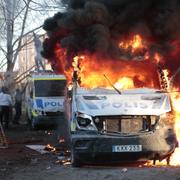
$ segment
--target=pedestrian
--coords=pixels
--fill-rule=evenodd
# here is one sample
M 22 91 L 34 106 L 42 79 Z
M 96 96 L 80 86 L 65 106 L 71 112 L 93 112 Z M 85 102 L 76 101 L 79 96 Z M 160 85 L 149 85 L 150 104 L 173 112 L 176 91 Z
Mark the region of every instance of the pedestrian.
M 19 120 L 21 116 L 22 112 L 22 93 L 19 88 L 17 90 L 16 88 L 15 97 L 15 106 L 14 104 L 15 110 L 15 116 L 13 122 L 15 124 L 19 124 Z
M 9 117 L 11 110 L 12 103 L 12 99 L 10 95 L 8 93 L 8 89 L 6 87 L 2 87 L 0 94 L 0 110 L 1 108 L 0 115 L 0 119 L 2 126 L 5 121 L 5 127 L 8 128 L 9 124 Z

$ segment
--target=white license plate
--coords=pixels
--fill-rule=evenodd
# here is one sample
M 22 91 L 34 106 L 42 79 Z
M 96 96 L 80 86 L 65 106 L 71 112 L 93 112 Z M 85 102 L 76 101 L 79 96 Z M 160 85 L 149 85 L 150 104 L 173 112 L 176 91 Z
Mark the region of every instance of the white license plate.
M 142 145 L 116 145 L 112 146 L 112 152 L 138 152 L 142 151 Z

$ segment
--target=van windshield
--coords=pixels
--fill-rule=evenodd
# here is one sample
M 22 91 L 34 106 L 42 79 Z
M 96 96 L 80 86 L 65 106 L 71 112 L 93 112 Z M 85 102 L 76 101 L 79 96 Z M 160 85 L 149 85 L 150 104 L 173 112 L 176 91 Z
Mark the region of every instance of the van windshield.
M 64 92 L 66 84 L 66 80 L 36 80 L 34 81 L 35 89 L 35 97 L 50 97 L 54 96 L 52 97 L 59 96 L 64 96 Z

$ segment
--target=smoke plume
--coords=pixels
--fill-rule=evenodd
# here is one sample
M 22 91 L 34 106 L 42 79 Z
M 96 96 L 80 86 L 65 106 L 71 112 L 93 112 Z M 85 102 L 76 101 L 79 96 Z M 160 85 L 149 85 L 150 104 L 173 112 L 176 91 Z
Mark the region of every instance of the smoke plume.
M 55 70 L 62 70 L 61 64 L 57 64 L 57 56 L 55 52 L 57 48 L 57 44 L 61 49 L 66 49 L 66 56 L 65 63 L 67 68 L 71 65 L 72 57 L 78 54 L 88 53 L 89 54 L 93 54 L 104 59 L 127 60 L 133 59 L 128 56 L 124 59 L 121 57 L 125 57 L 124 52 L 119 46 L 120 41 L 129 37 L 133 34 L 140 34 L 148 43 L 147 48 L 151 55 L 157 52 L 162 55 L 162 59 L 161 63 L 162 67 L 169 70 L 171 77 L 177 71 L 180 66 L 180 62 L 179 58 L 180 54 L 180 0 L 135 0 L 63 0 L 63 1 L 67 6 L 67 11 L 63 13 L 59 12 L 49 19 L 45 20 L 43 28 L 47 31 L 48 37 L 44 42 L 42 55 L 46 58 L 50 60 Z M 175 79 L 175 86 L 180 87 L 180 76 L 178 73 Z

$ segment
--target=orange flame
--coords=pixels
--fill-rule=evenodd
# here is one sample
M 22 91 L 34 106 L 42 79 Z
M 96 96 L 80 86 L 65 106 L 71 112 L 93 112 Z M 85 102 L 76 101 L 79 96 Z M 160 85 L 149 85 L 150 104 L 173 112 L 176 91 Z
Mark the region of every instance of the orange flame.
M 120 49 L 129 50 L 127 51 L 134 55 L 129 57 L 133 57 L 136 53 L 137 56 L 143 56 L 143 61 L 134 61 L 133 58 L 130 61 L 110 59 L 103 59 L 96 54 L 92 55 L 85 53 L 82 55 L 75 56 L 72 62 L 67 62 L 67 55 L 65 50 L 58 46 L 55 52 L 58 60 L 58 64 L 61 69 L 65 74 L 69 82 L 71 81 L 73 70 L 77 71 L 80 80 L 81 86 L 87 88 L 91 88 L 102 87 L 111 88 L 111 86 L 107 80 L 104 76 L 105 75 L 117 89 L 124 89 L 144 87 L 155 88 L 160 88 L 160 86 L 157 71 L 157 65 L 161 62 L 162 58 L 159 53 L 154 53 L 151 57 L 147 49 L 147 42 L 143 41 L 142 37 L 137 34 L 131 39 L 126 41 L 122 41 L 118 44 Z M 170 91 L 170 92 L 175 114 L 175 127 L 179 141 L 180 141 L 180 97 L 179 93 L 171 93 L 174 91 L 179 91 L 174 89 Z M 171 165 L 180 165 L 180 150 L 176 148 L 176 150 L 171 159 Z M 163 70 L 166 82 L 168 82 L 168 88 L 170 88 L 169 85 L 168 70 Z M 159 165 L 166 165 L 166 162 L 162 161 Z
M 49 144 L 47 144 L 45 148 L 45 149 L 49 151 L 54 152 L 56 151 L 56 148 Z
M 175 117 L 175 129 L 177 137 L 177 138 L 180 146 L 180 97 L 179 93 L 177 89 L 173 89 L 172 93 L 170 93 L 172 101 L 173 108 Z M 170 158 L 170 165 L 173 166 L 180 166 L 180 148 L 176 148 L 175 151 Z M 162 160 L 164 161 L 158 162 L 155 164 L 158 166 L 166 166 L 167 164 L 166 160 Z M 152 165 L 152 162 L 150 162 L 146 165 Z
M 75 63 L 77 66 L 77 59 L 79 68 L 78 69 L 79 77 L 81 81 L 81 86 L 83 87 L 90 88 L 103 87 L 110 88 L 109 82 L 104 78 L 104 74 L 105 75 L 109 78 L 112 83 L 113 84 L 121 89 L 124 89 L 138 87 L 158 87 L 158 82 L 156 69 L 156 65 L 154 64 L 150 61 L 143 62 L 127 61 L 117 61 L 115 64 L 113 61 L 109 60 L 102 61 L 102 59 L 98 59 L 98 58 L 93 56 L 89 56 L 85 55 L 87 56 L 78 56 L 74 58 L 73 67 Z M 150 67 L 147 70 L 146 67 Z
M 169 73 L 167 69 L 165 69 L 164 71 L 163 69 L 164 75 L 164 77 L 167 83 L 167 89 L 169 92 L 171 98 L 173 111 L 174 116 L 174 120 L 175 128 L 176 133 L 179 144 L 180 146 L 180 96 L 179 91 L 180 89 L 178 89 L 170 87 L 169 77 Z M 174 153 L 173 154 L 170 159 L 170 165 L 172 166 L 176 166 L 180 165 L 180 149 L 178 148 L 176 148 Z M 167 164 L 166 160 L 163 160 L 163 161 L 156 163 L 156 165 L 161 166 L 167 165 Z M 155 59 L 159 61 L 156 62 L 159 62 L 161 58 L 160 57 L 157 53 Z M 147 165 L 152 165 L 152 162 L 151 162 Z
M 124 77 L 120 79 L 113 85 L 118 89 L 129 89 L 134 87 L 134 83 L 132 79 L 127 77 Z
M 119 43 L 119 47 L 125 49 L 132 48 L 132 52 L 134 52 L 138 49 L 142 49 L 146 47 L 145 44 L 142 39 L 140 35 L 137 34 L 132 37 L 134 38 L 128 41 L 125 41 L 124 43 L 124 41 Z
M 168 76 L 169 76 L 169 73 L 167 69 L 164 69 L 163 71 L 165 80 L 167 83 L 167 89 L 171 88 L 170 87 L 170 84 Z
M 131 60 L 132 61 L 126 61 L 107 59 L 103 59 L 95 54 L 96 55 L 90 55 L 86 54 L 77 56 L 73 58 L 73 61 L 69 63 L 67 60 L 67 55 L 66 50 L 62 48 L 57 43 L 57 47 L 55 53 L 57 57 L 58 61 L 57 65 L 62 71 L 66 76 L 69 82 L 70 82 L 72 78 L 73 70 L 78 71 L 79 77 L 81 82 L 81 86 L 88 88 L 105 87 L 111 87 L 107 81 L 104 77 L 105 74 L 110 80 L 113 84 L 122 89 L 131 88 L 147 87 L 152 88 L 159 88 L 159 81 L 158 79 L 156 63 L 149 59 L 150 57 L 148 53 L 143 54 L 143 58 L 147 61 L 140 62 L 135 61 Z M 122 41 L 118 46 L 124 48 L 132 47 L 132 53 L 134 53 L 138 50 L 142 50 L 146 48 L 147 43 L 143 41 L 142 37 L 136 33 L 129 41 Z M 156 53 L 154 59 L 159 59 L 160 55 Z M 120 85 L 117 84 L 121 81 Z
M 178 91 L 180 90 L 176 89 L 173 89 L 174 92 L 171 95 L 173 105 L 175 114 L 175 128 L 179 144 L 180 146 L 180 95 Z M 173 155 L 172 156 L 171 161 L 171 165 L 178 166 L 176 165 L 180 165 L 180 149 L 178 148 L 177 147 Z
M 160 63 L 161 57 L 159 53 L 155 53 L 154 58 L 157 63 Z

